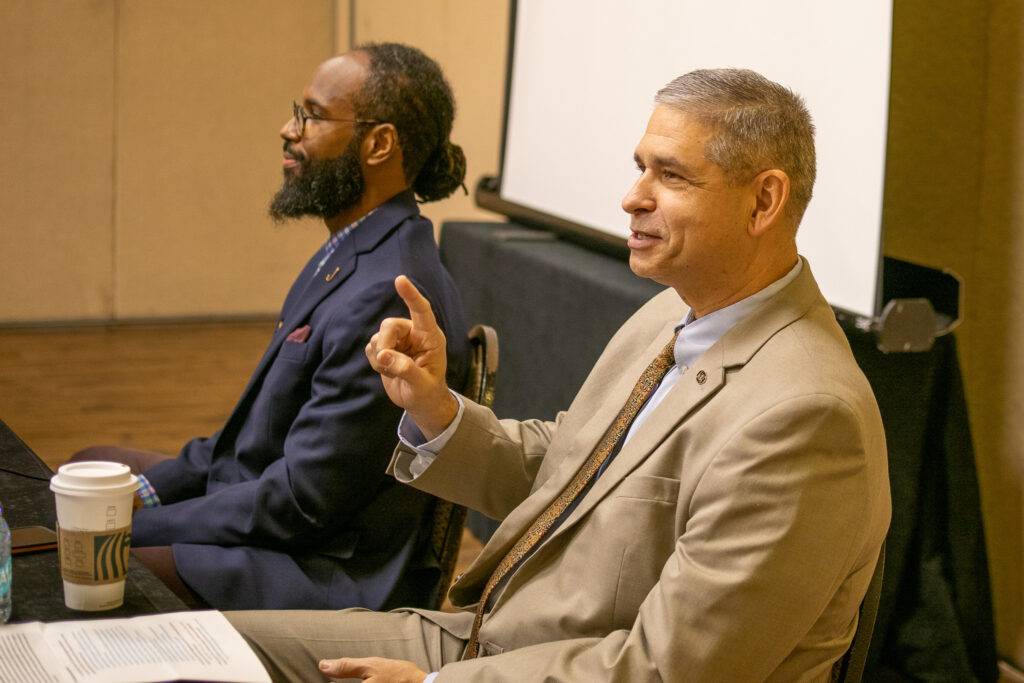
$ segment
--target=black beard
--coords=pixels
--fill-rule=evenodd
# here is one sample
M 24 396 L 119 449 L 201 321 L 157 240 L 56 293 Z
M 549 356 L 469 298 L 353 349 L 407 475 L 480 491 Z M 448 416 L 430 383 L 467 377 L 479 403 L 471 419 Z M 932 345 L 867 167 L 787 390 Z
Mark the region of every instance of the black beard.
M 353 138 L 342 154 L 334 159 L 318 161 L 299 160 L 298 173 L 291 177 L 286 176 L 284 183 L 274 197 L 269 208 L 269 214 L 277 222 L 308 215 L 326 219 L 330 218 L 358 202 L 362 196 L 364 188 L 364 179 L 359 162 L 357 139 Z

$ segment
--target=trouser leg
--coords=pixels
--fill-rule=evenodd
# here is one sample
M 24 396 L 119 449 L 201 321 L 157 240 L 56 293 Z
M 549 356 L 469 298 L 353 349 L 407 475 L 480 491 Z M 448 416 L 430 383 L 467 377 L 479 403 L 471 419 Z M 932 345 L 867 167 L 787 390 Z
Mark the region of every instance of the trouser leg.
M 148 547 L 135 547 L 131 548 L 131 554 L 177 596 L 191 609 L 206 609 L 210 606 L 183 581 L 177 571 L 171 546 L 150 546 Z
M 380 657 L 410 661 L 426 672 L 437 671 L 444 663 L 459 660 L 465 647 L 465 642 L 416 613 L 400 611 L 382 613 L 359 609 L 339 611 L 247 611 L 225 612 L 225 616 L 245 638 L 264 664 L 274 681 L 326 681 L 316 666 L 320 660 L 344 657 Z

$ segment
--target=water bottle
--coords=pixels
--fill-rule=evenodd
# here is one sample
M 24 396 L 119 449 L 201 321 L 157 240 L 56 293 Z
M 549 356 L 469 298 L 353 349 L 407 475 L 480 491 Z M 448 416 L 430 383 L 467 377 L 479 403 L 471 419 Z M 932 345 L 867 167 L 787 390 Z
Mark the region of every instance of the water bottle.
M 11 541 L 9 528 L 2 514 L 2 505 L 0 505 L 0 611 L 1 623 L 6 623 L 10 618 L 12 606 L 11 592 L 12 582 Z

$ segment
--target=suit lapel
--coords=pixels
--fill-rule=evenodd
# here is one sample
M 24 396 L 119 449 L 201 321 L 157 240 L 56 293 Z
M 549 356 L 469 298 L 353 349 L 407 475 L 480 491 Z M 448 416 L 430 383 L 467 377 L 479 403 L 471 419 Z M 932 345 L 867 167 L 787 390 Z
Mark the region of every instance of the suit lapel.
M 221 438 L 233 433 L 240 426 L 263 377 L 289 333 L 307 323 L 311 312 L 331 293 L 350 277 L 356 270 L 359 254 L 370 252 L 386 239 L 405 219 L 419 212 L 412 191 L 404 191 L 382 204 L 342 241 L 317 273 L 313 277 L 323 253 L 319 249 L 308 262 L 287 295 L 272 339 L 222 432 Z
M 490 569 L 484 571 L 482 567 L 489 567 L 489 555 L 497 563 L 534 521 L 554 500 L 565 488 L 595 447 L 619 412 L 645 368 L 654 359 L 670 338 L 679 320 L 666 320 L 660 332 L 652 337 L 643 351 L 634 357 L 625 368 L 614 368 L 615 378 L 607 390 L 608 398 L 595 408 L 591 416 L 583 425 L 556 469 L 540 488 L 528 497 L 525 502 L 514 510 L 496 532 L 473 567 L 481 567 L 483 581 L 489 576 Z M 585 493 L 580 505 L 589 502 L 594 490 Z M 472 574 L 467 572 L 466 581 L 472 580 Z M 552 533 L 552 538 L 560 533 L 559 529 Z M 577 518 L 575 511 L 570 519 Z M 607 476 L 607 471 L 598 481 Z
M 644 349 L 634 357 L 628 366 L 618 370 L 618 377 L 607 393 L 607 397 L 582 427 L 573 443 L 573 457 L 562 463 L 559 469 L 559 480 L 563 488 L 595 448 L 623 407 L 639 379 L 647 367 L 671 338 L 678 320 L 666 320 L 661 330 L 650 339 Z
M 359 255 L 372 251 L 380 244 L 407 218 L 419 212 L 410 190 L 396 196 L 381 206 L 369 216 L 342 241 L 315 276 L 307 275 L 304 288 L 299 282 L 295 283 L 301 294 L 286 302 L 281 314 L 283 334 L 277 335 L 271 348 L 275 350 L 288 332 L 308 322 L 308 317 L 321 301 L 348 279 L 356 270 Z
M 787 287 L 728 331 L 690 367 L 608 466 L 566 521 L 551 537 L 557 536 L 578 522 L 639 465 L 684 421 L 725 385 L 727 369 L 744 366 L 774 334 L 805 314 L 815 301 L 827 305 L 820 296 L 808 264 L 804 261 L 800 275 Z M 664 333 L 645 350 L 645 358 L 633 378 L 616 384 L 613 402 L 610 397 L 606 405 L 587 423 L 585 440 L 579 449 L 587 448 L 584 458 L 588 455 L 618 412 L 646 364 L 657 354 L 670 332 Z M 582 459 L 573 458 L 571 465 L 563 464 L 569 471 L 567 476 L 559 476 L 560 486 L 564 486 L 582 463 Z
M 293 283 L 284 301 L 279 317 L 279 330 L 283 325 L 288 311 L 292 309 L 308 287 L 316 271 L 317 266 L 322 258 L 323 246 L 314 253 L 296 279 Z
M 725 370 L 721 348 L 711 347 L 692 367 L 687 370 L 616 456 L 583 499 L 563 526 L 567 527 L 584 516 L 637 467 L 690 415 L 722 388 L 725 382 Z
M 290 314 L 307 289 L 322 255 L 322 248 L 316 251 L 306 264 L 292 285 L 286 297 L 269 345 L 262 356 L 247 385 L 221 433 L 222 437 L 237 428 L 241 424 L 241 419 L 248 407 L 248 400 L 254 390 L 259 384 L 265 371 L 272 361 L 286 336 L 295 328 L 290 325 L 293 318 Z

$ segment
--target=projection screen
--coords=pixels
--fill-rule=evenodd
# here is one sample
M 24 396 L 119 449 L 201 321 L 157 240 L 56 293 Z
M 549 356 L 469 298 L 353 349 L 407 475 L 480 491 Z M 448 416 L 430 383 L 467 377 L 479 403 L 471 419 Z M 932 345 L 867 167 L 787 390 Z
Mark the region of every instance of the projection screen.
M 624 246 L 629 219 L 619 202 L 636 177 L 633 150 L 642 135 L 658 89 L 674 77 L 698 67 L 750 67 L 804 96 L 817 128 L 818 177 L 813 198 L 798 233 L 798 248 L 810 261 L 815 276 L 831 305 L 868 318 L 878 314 L 881 250 L 881 221 L 890 71 L 891 1 L 849 2 L 782 0 L 769 4 L 747 0 L 518 0 L 513 7 L 513 34 L 502 167 L 498 191 L 501 199 L 620 238 Z

